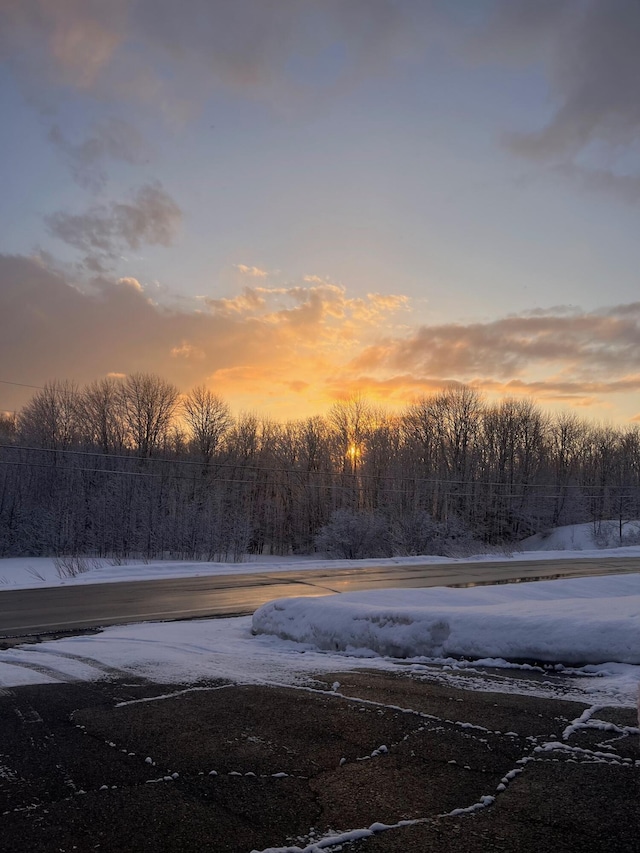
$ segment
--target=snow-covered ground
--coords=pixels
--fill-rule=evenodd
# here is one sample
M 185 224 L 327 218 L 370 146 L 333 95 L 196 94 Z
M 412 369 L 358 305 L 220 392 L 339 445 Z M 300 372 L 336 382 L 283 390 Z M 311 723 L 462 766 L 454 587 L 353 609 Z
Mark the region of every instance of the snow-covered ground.
M 557 527 L 545 532 L 536 534 L 522 541 L 519 547 L 524 551 L 586 551 L 599 550 L 640 543 L 640 521 L 636 520 L 625 521 L 621 523 L 615 520 L 597 522 L 597 524 L 587 523 Z
M 62 585 L 75 585 L 236 574 L 353 568 L 359 565 L 376 566 L 390 566 L 436 564 L 475 561 L 503 561 L 569 559 L 574 553 L 581 558 L 602 556 L 604 550 L 608 556 L 640 557 L 640 544 L 621 547 L 614 546 L 619 540 L 617 522 L 602 522 L 598 532 L 591 523 L 555 528 L 547 534 L 540 534 L 523 541 L 520 548 L 509 553 L 499 551 L 456 558 L 450 558 L 434 555 L 385 559 L 347 560 L 334 560 L 294 557 L 262 557 L 247 556 L 242 563 L 226 563 L 183 561 L 151 561 L 131 560 L 119 565 L 108 559 L 81 558 L 79 562 L 84 570 L 70 577 L 64 567 L 71 561 L 32 557 L 0 559 L 0 592 L 4 588 L 16 589 Z M 640 529 L 640 521 L 627 523 L 624 529 L 628 533 Z
M 252 617 L 168 623 L 151 623 L 109 628 L 95 634 L 0 650 L 0 686 L 134 676 L 181 685 L 223 679 L 239 683 L 302 684 L 318 675 L 362 667 L 407 672 L 457 685 L 486 690 L 510 690 L 544 696 L 560 695 L 594 704 L 634 706 L 640 682 L 640 575 L 613 576 L 460 589 L 438 588 L 349 593 L 310 599 L 285 599 L 265 605 Z M 347 561 L 276 561 L 235 565 L 162 563 L 115 566 L 101 563 L 65 584 L 236 572 L 355 566 Z M 9 588 L 61 583 L 52 560 L 0 560 L 0 576 Z M 511 559 L 602 556 L 601 548 L 518 553 Z M 572 528 L 554 534 L 556 542 L 587 540 L 586 534 Z M 640 556 L 640 546 L 606 550 L 607 555 Z M 418 558 L 401 561 L 365 561 L 369 564 L 441 562 L 442 558 Z M 545 672 L 519 660 L 564 664 Z M 508 680 L 496 675 L 499 670 L 517 672 L 524 674 Z M 567 676 L 560 685 L 552 674 L 561 671 Z M 537 671 L 535 681 L 523 676 Z M 44 578 L 34 577 L 29 565 Z M 495 560 L 496 554 L 477 558 Z

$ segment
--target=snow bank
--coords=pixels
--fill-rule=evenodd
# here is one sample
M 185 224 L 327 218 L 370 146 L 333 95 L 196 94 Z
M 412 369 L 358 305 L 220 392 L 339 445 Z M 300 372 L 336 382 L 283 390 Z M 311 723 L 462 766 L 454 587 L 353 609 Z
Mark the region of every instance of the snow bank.
M 314 557 L 273 557 L 247 555 L 243 563 L 224 563 L 162 560 L 147 562 L 132 559 L 119 566 L 109 559 L 87 558 L 83 560 L 86 570 L 72 578 L 58 572 L 55 558 L 0 558 L 0 592 L 4 588 L 14 589 L 176 578 L 272 572 L 353 569 L 361 566 L 374 567 L 405 566 L 435 564 L 457 564 L 461 562 L 506 562 L 537 559 L 568 559 L 574 553 L 576 557 L 598 557 L 605 547 L 609 556 L 624 557 L 640 557 L 640 545 L 626 544 L 619 548 L 619 522 L 603 521 L 595 533 L 593 524 L 579 524 L 561 527 L 530 537 L 519 544 L 518 550 L 511 554 L 489 553 L 459 558 L 449 558 L 438 555 L 429 555 L 358 560 L 327 560 Z M 629 542 L 640 540 L 640 521 L 625 522 L 623 534 Z
M 519 544 L 521 549 L 510 554 L 492 552 L 468 557 L 452 558 L 435 555 L 354 560 L 339 560 L 317 559 L 313 556 L 274 557 L 247 555 L 243 563 L 224 563 L 162 560 L 147 562 L 132 559 L 121 565 L 115 565 L 111 560 L 88 558 L 84 560 L 87 570 L 74 577 L 60 576 L 54 558 L 0 558 L 0 590 L 104 583 L 242 574 L 254 574 L 282 572 L 353 570 L 363 566 L 384 568 L 394 566 L 453 565 L 471 562 L 509 562 L 600 557 L 604 547 L 602 535 L 594 542 L 593 525 L 583 524 L 559 528 L 544 534 L 537 534 Z M 615 532 L 606 548 L 606 555 L 612 557 L 640 557 L 640 545 L 613 546 L 619 541 L 617 522 L 603 522 L 602 525 L 615 525 Z M 628 522 L 625 531 L 640 531 L 640 522 Z
M 257 634 L 269 634 L 324 650 L 387 656 L 396 658 L 435 657 L 503 658 L 509 660 L 533 660 L 583 665 L 609 662 L 640 664 L 640 575 L 625 575 L 460 589 L 440 588 L 360 592 L 316 598 L 279 599 L 261 607 L 253 616 L 253 631 Z
M 622 522 L 622 540 L 620 536 L 621 529 L 619 521 L 610 520 L 598 522 L 595 526 L 592 522 L 558 527 L 542 533 L 538 533 L 520 542 L 520 548 L 524 551 L 584 551 L 608 549 L 628 546 L 632 546 L 640 541 L 640 521 L 636 520 Z

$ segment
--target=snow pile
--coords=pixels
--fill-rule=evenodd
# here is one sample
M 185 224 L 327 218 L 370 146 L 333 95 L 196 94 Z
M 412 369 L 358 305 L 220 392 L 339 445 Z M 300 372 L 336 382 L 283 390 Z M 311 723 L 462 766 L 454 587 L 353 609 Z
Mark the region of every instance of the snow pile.
M 316 680 L 326 674 L 363 669 L 414 675 L 418 678 L 459 689 L 507 693 L 554 698 L 604 706 L 636 707 L 640 667 L 622 664 L 593 665 L 563 672 L 563 679 L 548 674 L 542 681 L 528 678 L 531 667 L 507 663 L 499 658 L 468 662 L 445 659 L 438 661 L 416 661 L 410 665 L 393 658 L 347 656 L 343 653 L 328 653 L 266 635 L 251 636 L 251 617 L 238 618 L 162 623 L 149 623 L 108 628 L 96 635 L 77 636 L 0 650 L 0 689 L 34 684 L 69 683 L 109 678 L 127 681 L 131 677 L 180 686 L 176 696 L 184 691 L 184 684 L 192 684 L 186 691 L 212 689 L 211 683 L 268 684 L 315 690 L 320 686 Z M 331 693 L 340 693 L 340 683 L 332 682 Z
M 636 520 L 622 522 L 609 520 L 595 523 L 577 524 L 559 527 L 529 537 L 519 543 L 520 548 L 525 551 L 582 551 L 608 549 L 637 545 L 640 541 L 640 521 Z
M 257 634 L 268 634 L 324 650 L 402 658 L 438 658 L 449 657 L 496 658 L 582 664 L 619 663 L 640 665 L 640 575 L 624 575 L 461 589 L 441 587 L 436 588 L 358 592 L 325 597 L 280 599 L 263 606 L 253 615 L 253 631 Z

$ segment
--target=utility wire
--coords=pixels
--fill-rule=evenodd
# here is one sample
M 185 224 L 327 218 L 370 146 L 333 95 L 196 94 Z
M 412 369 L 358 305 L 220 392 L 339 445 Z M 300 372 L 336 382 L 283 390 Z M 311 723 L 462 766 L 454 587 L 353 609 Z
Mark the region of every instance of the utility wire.
M 448 479 L 433 477 L 423 477 L 412 475 L 401 476 L 370 474 L 359 470 L 353 471 L 310 470 L 249 464 L 242 461 L 234 462 L 214 462 L 208 466 L 201 460 L 170 459 L 159 457 L 144 457 L 131 454 L 111 454 L 100 451 L 84 451 L 68 449 L 44 448 L 29 446 L 0 443 L 0 449 L 88 457 L 96 459 L 117 459 L 131 462 L 161 464 L 176 466 L 189 466 L 208 470 L 213 473 L 220 469 L 241 469 L 265 473 L 300 475 L 314 475 L 330 477 L 355 477 L 359 480 L 367 480 L 401 482 L 417 484 L 428 484 L 442 486 L 470 486 L 503 488 L 515 485 L 505 482 L 481 480 Z M 522 489 L 583 489 L 585 485 L 575 484 L 567 484 L 559 487 L 557 483 L 521 483 L 517 486 Z M 613 488 L 639 488 L 635 485 L 614 485 Z
M 159 480 L 168 479 L 194 483 L 193 478 L 169 473 L 164 474 L 147 472 L 85 467 L 62 468 L 52 464 L 23 461 L 0 460 L 0 466 L 25 467 L 45 469 L 59 474 L 92 473 L 129 477 L 139 477 Z M 288 484 L 273 480 L 254 480 L 231 478 L 213 477 L 212 485 L 221 483 L 247 485 L 260 488 L 269 487 L 284 487 Z M 303 487 L 321 490 L 335 490 L 361 493 L 362 489 L 357 483 L 339 484 L 306 483 Z M 550 499 L 567 497 L 564 493 L 548 494 L 535 494 L 536 489 L 549 487 L 554 484 L 542 484 L 538 486 L 530 486 L 529 499 Z M 441 491 L 438 497 L 473 498 L 473 489 L 462 491 Z M 526 496 L 521 492 L 503 492 L 495 497 L 506 499 L 521 499 Z M 385 495 L 394 494 L 407 494 L 406 489 L 385 488 L 380 491 Z M 601 499 L 602 493 L 585 493 L 581 496 L 586 499 Z M 636 490 L 638 486 L 615 487 Z M 487 485 L 481 483 L 467 483 L 467 486 Z
M 12 381 L 0 379 L 0 383 L 14 386 L 21 387 L 29 388 L 37 390 L 44 390 L 43 386 L 38 386 Z
M 0 460 L 0 466 L 27 467 L 42 468 L 60 474 L 74 474 L 80 472 L 104 474 L 116 476 L 132 477 L 133 476 L 160 480 L 165 479 L 178 480 L 194 484 L 193 478 L 170 473 L 165 474 L 135 471 L 129 471 L 101 468 L 76 467 L 70 468 L 61 468 L 54 464 L 20 461 Z M 219 483 L 249 485 L 255 487 L 288 487 L 288 484 L 273 480 L 253 480 L 215 477 L 212 484 Z M 352 484 L 343 485 L 334 483 L 328 484 L 321 484 L 307 483 L 305 488 L 347 491 L 352 493 L 361 490 Z M 385 489 L 384 494 L 405 494 L 404 490 Z M 458 492 L 442 492 L 442 496 L 464 496 Z

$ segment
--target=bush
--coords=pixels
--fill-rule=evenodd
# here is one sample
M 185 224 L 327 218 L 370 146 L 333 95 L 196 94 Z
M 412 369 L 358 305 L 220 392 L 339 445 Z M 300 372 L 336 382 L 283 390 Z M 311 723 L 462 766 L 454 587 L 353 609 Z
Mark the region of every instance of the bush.
M 89 572 L 92 567 L 89 561 L 84 557 L 75 555 L 63 556 L 54 558 L 53 562 L 58 575 L 61 579 L 78 577 L 78 575 Z
M 438 553 L 438 548 L 440 537 L 440 526 L 428 513 L 418 511 L 405 513 L 395 520 L 392 526 L 392 537 L 394 553 L 400 556 L 413 556 Z
M 323 527 L 315 537 L 315 543 L 317 550 L 325 552 L 331 559 L 357 559 L 393 556 L 387 521 L 379 514 L 346 509 L 335 510 L 328 524 Z
M 465 556 L 477 550 L 480 544 L 474 538 L 468 527 L 457 516 L 451 516 L 444 521 L 437 522 L 426 512 L 417 511 L 403 515 L 393 523 L 393 546 L 394 554 L 402 556 L 436 555 L 452 557 Z

